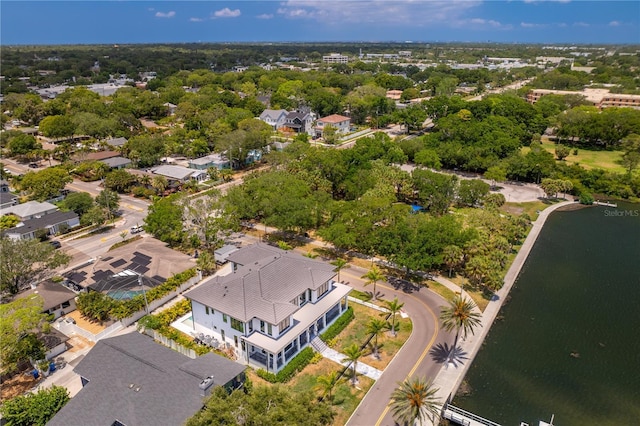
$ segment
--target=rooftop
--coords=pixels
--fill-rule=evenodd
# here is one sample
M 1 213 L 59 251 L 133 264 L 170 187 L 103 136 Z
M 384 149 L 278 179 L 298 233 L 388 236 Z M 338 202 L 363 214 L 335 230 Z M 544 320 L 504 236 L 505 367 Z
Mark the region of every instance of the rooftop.
M 211 353 L 195 359 L 191 359 L 171 349 L 156 343 L 150 338 L 136 332 L 100 340 L 75 368 L 75 372 L 89 381 L 78 394 L 67 403 L 47 425 L 53 426 L 98 425 L 111 426 L 116 420 L 127 426 L 166 425 L 180 425 L 204 406 L 199 385 L 206 377 L 213 376 L 215 385 L 224 385 L 242 373 L 246 367 L 232 361 Z
M 276 324 L 298 310 L 298 306 L 290 302 L 308 288 L 316 289 L 333 278 L 336 274 L 332 265 L 321 261 L 307 258 L 297 253 L 283 250 L 262 243 L 258 243 L 238 250 L 226 259 L 241 266 L 233 274 L 212 277 L 194 289 L 185 293 L 185 297 L 231 315 L 241 321 L 247 321 L 255 317 Z
M 19 217 L 20 218 L 29 217 L 34 215 L 43 214 L 49 211 L 53 211 L 58 210 L 56 206 L 52 204 L 47 202 L 30 201 L 25 203 L 12 206 L 0 210 L 0 216 L 11 213 Z
M 324 117 L 317 121 L 321 121 L 325 123 L 338 123 L 346 121 L 351 119 L 348 117 L 335 114 Z
M 16 295 L 13 299 L 22 299 L 29 298 L 35 295 L 41 296 L 44 301 L 43 312 L 57 306 L 76 297 L 76 294 L 72 291 L 60 284 L 48 280 L 41 283 L 34 288 L 22 292 Z

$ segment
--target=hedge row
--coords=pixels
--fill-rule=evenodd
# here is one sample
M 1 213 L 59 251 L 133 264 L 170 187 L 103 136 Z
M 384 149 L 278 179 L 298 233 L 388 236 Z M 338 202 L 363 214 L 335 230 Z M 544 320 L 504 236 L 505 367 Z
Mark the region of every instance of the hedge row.
M 208 347 L 196 344 L 190 337 L 172 327 L 171 323 L 191 311 L 191 303 L 187 300 L 182 300 L 170 308 L 158 314 L 145 316 L 139 320 L 138 324 L 143 327 L 155 330 L 164 336 L 189 349 L 193 349 L 197 355 L 202 355 L 211 351 Z
M 168 279 L 163 284 L 146 291 L 146 300 L 148 304 L 153 301 L 161 298 L 172 291 L 176 289 L 191 278 L 196 276 L 197 272 L 195 268 L 176 274 Z M 124 319 L 145 308 L 145 295 L 139 294 L 128 300 L 116 301 L 115 305 L 110 312 L 111 317 L 117 320 Z
M 323 333 L 320 336 L 321 340 L 322 340 L 326 343 L 335 338 L 340 332 L 344 330 L 349 323 L 354 319 L 354 313 L 353 309 L 350 305 L 345 312 Z
M 286 383 L 309 364 L 314 357 L 314 350 L 310 347 L 306 347 L 297 355 L 280 371 L 276 374 L 267 371 L 263 369 L 259 369 L 257 372 L 258 376 L 272 383 Z

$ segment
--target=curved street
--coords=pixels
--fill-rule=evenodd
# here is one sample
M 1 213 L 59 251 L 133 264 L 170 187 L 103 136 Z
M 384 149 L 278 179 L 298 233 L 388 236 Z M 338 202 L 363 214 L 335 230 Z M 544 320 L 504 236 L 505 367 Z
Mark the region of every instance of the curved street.
M 413 324 L 413 331 L 409 339 L 385 370 L 381 377 L 369 391 L 349 420 L 347 425 L 352 426 L 395 425 L 388 408 L 391 395 L 398 383 L 413 375 L 423 376 L 430 380 L 435 378 L 443 364 L 439 362 L 440 358 L 434 348 L 443 348 L 454 336 L 440 329 L 438 319 L 440 307 L 447 303 L 441 296 L 424 287 L 418 287 L 406 281 L 394 280 L 391 282 L 377 283 L 376 288 L 379 297 L 390 301 L 395 297 L 404 304 L 403 311 L 409 315 Z M 360 277 L 366 273 L 367 269 L 352 266 L 341 271 L 342 281 L 358 290 L 372 292 L 372 286 L 364 286 L 364 282 Z M 361 360 L 366 363 L 366 359 Z

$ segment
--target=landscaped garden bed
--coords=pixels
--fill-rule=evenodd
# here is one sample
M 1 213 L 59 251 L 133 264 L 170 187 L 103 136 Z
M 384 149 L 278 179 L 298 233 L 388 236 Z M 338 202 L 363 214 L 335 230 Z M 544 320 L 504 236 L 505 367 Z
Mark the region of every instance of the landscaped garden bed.
M 384 331 L 378 338 L 378 350 L 380 359 L 376 359 L 373 355 L 371 343 L 363 350 L 363 356 L 359 361 L 382 371 L 391 361 L 411 334 L 412 328 L 412 321 L 408 318 L 403 318 L 398 314 L 396 314 L 396 326 L 397 336 L 394 337 L 391 331 Z M 336 343 L 331 347 L 339 352 L 343 352 L 344 349 L 355 343 L 360 346 L 366 342 L 371 334 L 367 332 L 368 323 L 373 319 L 380 319 L 384 320 L 388 314 L 376 310 L 356 303 L 349 304 L 354 310 L 355 318 L 333 341 Z

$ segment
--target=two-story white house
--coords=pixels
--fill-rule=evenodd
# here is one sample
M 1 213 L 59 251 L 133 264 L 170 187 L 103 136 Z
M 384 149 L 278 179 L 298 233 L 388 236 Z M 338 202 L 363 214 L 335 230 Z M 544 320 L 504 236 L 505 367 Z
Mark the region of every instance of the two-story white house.
M 288 112 L 284 109 L 274 110 L 270 109 L 266 109 L 260 114 L 259 119 L 272 126 L 273 130 L 276 130 L 281 127 L 285 124 Z
M 324 117 L 317 120 L 315 128 L 316 136 L 323 137 L 325 126 L 331 126 L 336 129 L 336 133 L 340 134 L 344 134 L 349 133 L 350 129 L 350 118 L 348 117 L 335 114 L 328 116 Z
M 228 347 L 234 348 L 239 360 L 253 367 L 277 373 L 297 354 L 339 317 L 348 307 L 347 297 L 352 288 L 335 280 L 334 267 L 326 262 L 308 258 L 294 252 L 286 251 L 261 243 L 242 248 L 226 258 L 232 263 L 233 272 L 227 275 L 213 277 L 183 295 L 191 301 L 193 332 L 209 335 Z

